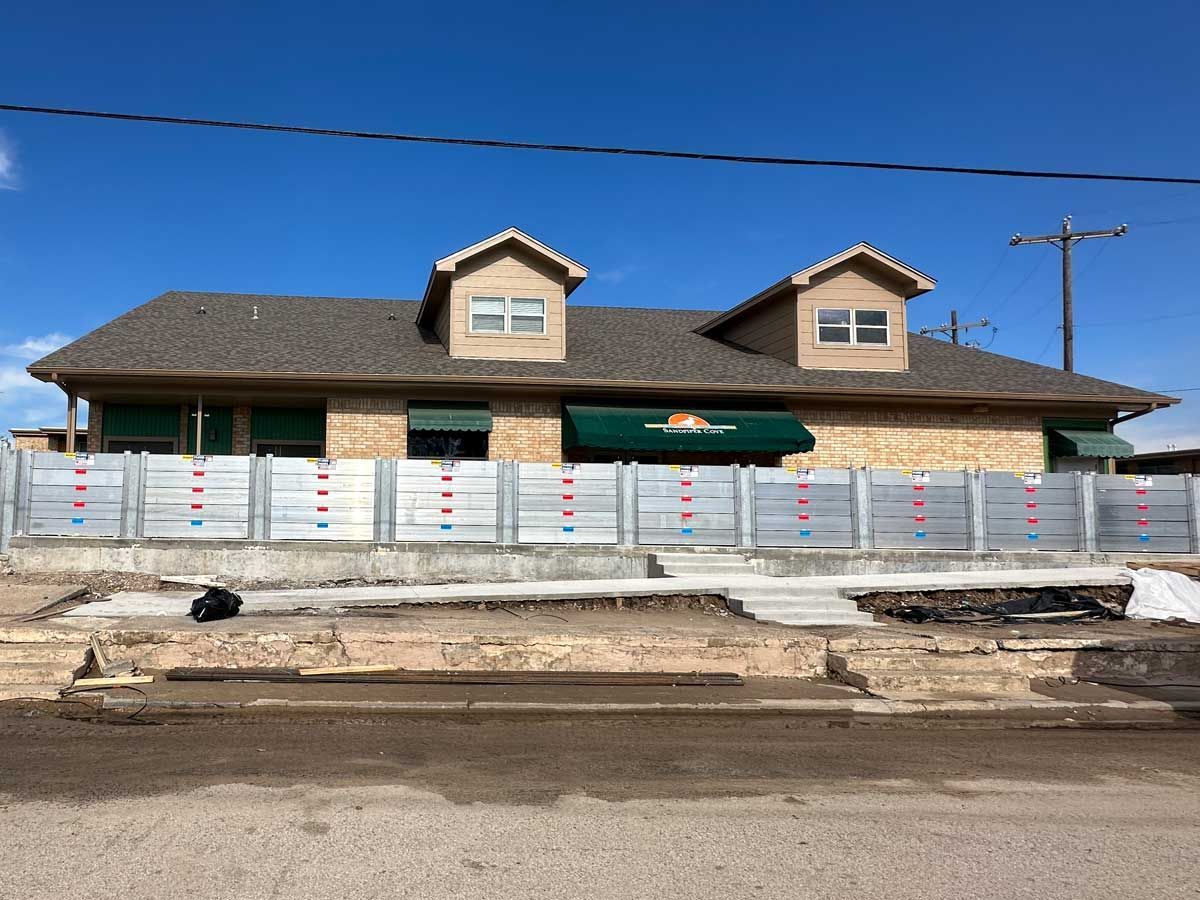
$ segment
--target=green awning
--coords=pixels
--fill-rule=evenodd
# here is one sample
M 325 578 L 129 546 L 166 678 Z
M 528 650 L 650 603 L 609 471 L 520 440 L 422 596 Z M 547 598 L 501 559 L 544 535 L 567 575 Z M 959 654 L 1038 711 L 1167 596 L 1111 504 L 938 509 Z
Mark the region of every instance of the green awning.
M 1060 429 L 1050 429 L 1050 445 L 1051 455 L 1057 457 L 1080 457 L 1125 458 L 1132 457 L 1135 453 L 1135 448 L 1131 443 L 1107 431 Z
M 570 403 L 565 405 L 563 421 L 563 448 L 570 449 L 576 447 L 652 451 L 662 450 L 700 452 L 754 452 L 791 453 L 812 451 L 816 438 L 784 407 L 752 410 L 690 407 L 632 407 Z
M 475 431 L 490 432 L 492 428 L 492 418 L 487 402 L 463 401 L 410 401 L 408 405 L 409 429 L 421 431 Z

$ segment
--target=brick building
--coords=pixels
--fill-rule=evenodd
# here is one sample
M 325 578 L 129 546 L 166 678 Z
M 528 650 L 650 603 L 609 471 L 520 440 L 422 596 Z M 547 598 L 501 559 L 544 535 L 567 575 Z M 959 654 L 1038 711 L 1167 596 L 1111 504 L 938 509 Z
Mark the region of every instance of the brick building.
M 155 298 L 29 366 L 31 374 L 90 404 L 86 444 L 92 451 L 422 458 L 509 458 L 528 461 L 754 462 L 768 464 L 960 467 L 1026 470 L 1104 468 L 1134 449 L 1111 433 L 1114 424 L 1179 401 L 1165 396 L 907 333 L 907 303 L 935 287 L 932 278 L 864 242 L 803 269 L 724 311 L 599 307 L 567 302 L 588 276 L 583 265 L 518 230 L 509 229 L 434 262 L 420 301 L 173 292 Z
M 64 452 L 68 450 L 66 427 L 42 426 L 41 427 L 19 428 L 10 429 L 15 449 L 42 451 Z M 76 429 L 74 437 L 75 446 L 69 449 L 80 450 L 87 450 L 87 429 Z

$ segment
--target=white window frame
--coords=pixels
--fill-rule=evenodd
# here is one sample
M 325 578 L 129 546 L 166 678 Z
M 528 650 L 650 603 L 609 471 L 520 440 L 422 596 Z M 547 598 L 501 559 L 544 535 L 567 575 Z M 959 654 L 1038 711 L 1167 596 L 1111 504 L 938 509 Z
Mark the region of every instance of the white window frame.
M 890 310 L 869 308 L 835 307 L 815 307 L 813 313 L 814 340 L 817 345 L 829 347 L 854 347 L 870 349 L 891 349 L 891 317 Z M 850 312 L 850 321 L 848 325 L 832 325 L 826 324 L 825 327 L 842 327 L 849 328 L 850 342 L 830 341 L 821 341 L 820 336 L 820 330 L 821 326 L 819 313 L 823 311 Z M 886 330 L 886 343 L 858 342 L 857 337 L 857 330 L 860 326 L 856 319 L 859 312 L 882 312 L 885 317 L 885 325 L 861 325 L 866 328 L 882 328 Z
M 483 294 L 481 295 L 469 295 L 467 312 L 468 332 L 473 335 L 490 336 L 508 336 L 538 338 L 548 337 L 547 325 L 548 319 L 548 298 L 540 296 L 503 296 L 495 294 Z M 474 330 L 473 325 L 473 305 L 476 300 L 504 300 L 504 322 L 502 331 Z M 540 314 L 541 330 L 537 332 L 513 332 L 511 328 L 512 314 L 512 304 L 514 300 L 521 301 L 539 301 L 543 306 Z M 535 314 L 521 313 L 522 317 L 539 317 Z M 483 313 L 483 315 L 495 315 L 493 314 Z

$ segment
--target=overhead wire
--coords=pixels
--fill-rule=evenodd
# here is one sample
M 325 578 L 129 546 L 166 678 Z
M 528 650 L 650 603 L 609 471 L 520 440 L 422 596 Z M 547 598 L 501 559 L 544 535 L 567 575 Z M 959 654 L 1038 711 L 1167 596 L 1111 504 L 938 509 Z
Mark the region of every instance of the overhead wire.
M 632 147 L 569 144 L 326 128 L 285 124 L 115 112 L 64 107 L 50 107 L 5 103 L 0 105 L 0 111 L 156 124 L 165 124 L 402 142 L 570 153 L 597 154 L 711 161 L 763 165 L 825 167 L 1024 178 L 1200 185 L 1200 177 L 999 168 L 871 161 L 734 154 Z

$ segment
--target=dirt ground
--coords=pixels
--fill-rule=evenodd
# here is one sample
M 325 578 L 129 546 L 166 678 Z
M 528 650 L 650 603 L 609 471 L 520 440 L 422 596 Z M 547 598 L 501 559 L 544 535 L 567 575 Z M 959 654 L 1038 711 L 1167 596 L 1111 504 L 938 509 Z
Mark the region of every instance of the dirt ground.
M 7 716 L 0 713 L 0 793 L 23 799 L 136 797 L 218 784 L 289 785 L 318 778 L 327 787 L 401 783 L 442 794 L 456 803 L 488 802 L 546 805 L 565 795 L 582 794 L 613 800 L 664 797 L 746 796 L 818 785 L 892 779 L 938 785 L 958 772 L 971 771 L 975 776 L 1071 783 L 1104 779 L 1119 771 L 1134 779 L 1159 780 L 1161 765 L 1194 775 L 1200 765 L 1200 745 L 1195 732 L 921 731 L 848 727 L 781 719 L 508 719 L 470 720 L 306 715 L 292 719 L 216 716 L 159 724 L 138 724 L 139 719 L 72 720 L 38 715 Z
M 1033 598 L 1041 595 L 1042 589 L 1016 588 L 1012 589 L 952 590 L 917 592 L 882 592 L 854 597 L 860 609 L 881 615 L 891 608 L 913 605 L 952 609 L 968 604 L 976 605 L 997 603 L 1011 600 Z M 1132 593 L 1132 585 L 1109 585 L 1082 587 L 1075 589 L 1077 593 L 1093 598 L 1103 603 L 1124 609 Z

